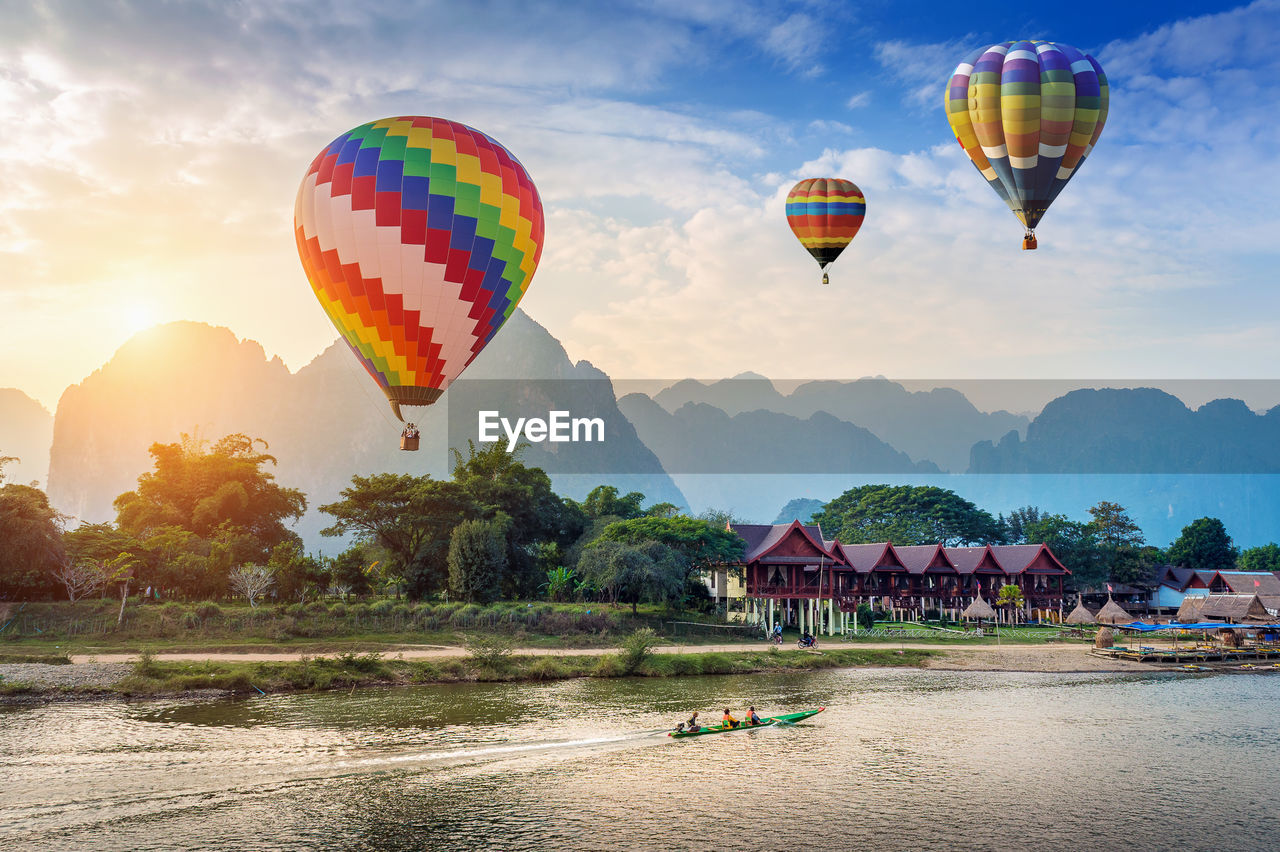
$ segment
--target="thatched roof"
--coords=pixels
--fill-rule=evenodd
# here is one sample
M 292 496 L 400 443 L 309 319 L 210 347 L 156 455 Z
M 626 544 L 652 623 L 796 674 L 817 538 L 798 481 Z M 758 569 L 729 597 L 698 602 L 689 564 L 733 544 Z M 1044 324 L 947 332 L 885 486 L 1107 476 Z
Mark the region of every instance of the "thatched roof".
M 1083 605 L 1081 598 L 1078 598 L 1077 606 L 1066 616 L 1065 623 L 1070 624 L 1090 624 L 1095 622 L 1095 617 L 1093 613 Z
M 1201 608 L 1207 598 L 1202 595 L 1188 595 L 1183 600 L 1176 615 L 1176 620 L 1181 623 L 1185 624 L 1194 623 L 1201 621 Z
M 996 614 L 993 608 L 980 596 L 974 599 L 964 610 L 961 614 L 961 617 L 971 619 L 994 619 Z
M 1230 619 L 1237 622 L 1270 622 L 1272 619 L 1257 595 L 1210 595 L 1204 599 L 1200 612 L 1202 618 L 1208 620 Z
M 1133 622 L 1133 617 L 1117 604 L 1109 597 L 1107 603 L 1096 615 L 1096 621 L 1101 624 L 1123 624 Z

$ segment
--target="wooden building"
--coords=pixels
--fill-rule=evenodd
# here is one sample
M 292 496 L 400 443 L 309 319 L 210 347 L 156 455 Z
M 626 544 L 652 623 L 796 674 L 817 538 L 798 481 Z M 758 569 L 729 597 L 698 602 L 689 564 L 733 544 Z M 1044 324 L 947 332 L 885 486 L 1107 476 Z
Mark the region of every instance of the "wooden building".
M 851 615 L 864 603 L 898 618 L 955 617 L 977 598 L 995 601 L 1002 586 L 1012 584 L 1022 589 L 1026 616 L 1061 619 L 1064 578 L 1069 572 L 1044 544 L 948 548 L 939 544 L 897 547 L 891 543 L 847 544 L 826 539 L 819 527 L 796 522 L 772 525 L 729 524 L 746 544 L 742 563 L 748 619 L 772 625 L 783 623 L 814 632 L 843 632 L 852 624 Z

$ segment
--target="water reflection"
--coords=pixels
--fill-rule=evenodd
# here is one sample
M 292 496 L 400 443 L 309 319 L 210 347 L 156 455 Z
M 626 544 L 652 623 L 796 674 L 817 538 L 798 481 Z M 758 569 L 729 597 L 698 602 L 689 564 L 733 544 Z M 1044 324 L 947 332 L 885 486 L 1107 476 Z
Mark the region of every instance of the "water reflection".
M 1113 848 L 1117 835 L 1136 848 L 1186 847 L 1273 848 L 1280 844 L 1280 820 L 1270 782 L 1280 736 L 1266 723 L 1280 688 L 1280 677 L 1111 676 L 852 670 L 815 673 L 656 680 L 583 680 L 531 685 L 478 684 L 257 698 L 253 700 L 47 706 L 0 714 L 0 843 L 9 848 L 398 848 L 611 849 L 654 848 L 783 849 L 825 847 L 1010 849 L 1068 843 L 1078 849 Z M 826 705 L 829 711 L 799 726 L 676 741 L 659 733 L 695 709 L 712 714 L 749 704 L 780 711 Z

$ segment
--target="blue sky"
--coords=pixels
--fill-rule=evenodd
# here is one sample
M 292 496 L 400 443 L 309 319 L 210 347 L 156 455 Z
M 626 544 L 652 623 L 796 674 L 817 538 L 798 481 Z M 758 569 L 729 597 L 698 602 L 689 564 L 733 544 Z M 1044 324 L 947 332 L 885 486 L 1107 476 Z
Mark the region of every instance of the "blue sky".
M 17 386 L 54 407 L 63 388 L 98 367 L 131 333 L 152 322 L 192 318 L 226 326 L 299 368 L 335 338 L 300 273 L 289 221 L 297 182 L 316 150 L 350 126 L 391 114 L 438 114 L 484 129 L 520 156 L 542 192 L 548 223 L 546 251 L 524 307 L 569 349 L 619 378 L 714 378 L 749 370 L 788 380 L 882 374 L 901 379 L 1074 378 L 1274 378 L 1280 351 L 1280 301 L 1276 286 L 1280 117 L 1280 3 L 917 4 L 668 0 L 640 3 L 142 3 L 41 3 L 9 10 L 0 40 L 0 170 L 0 311 L 10 326 L 0 341 L 0 386 Z M 1112 80 L 1112 113 L 1096 151 L 1045 218 L 1038 252 L 1019 252 L 1020 227 L 962 156 L 940 109 L 941 91 L 953 66 L 976 46 L 1015 37 L 1058 39 L 1097 55 Z M 786 229 L 781 202 L 796 179 L 818 175 L 848 177 L 868 194 L 867 224 L 820 289 L 816 268 Z

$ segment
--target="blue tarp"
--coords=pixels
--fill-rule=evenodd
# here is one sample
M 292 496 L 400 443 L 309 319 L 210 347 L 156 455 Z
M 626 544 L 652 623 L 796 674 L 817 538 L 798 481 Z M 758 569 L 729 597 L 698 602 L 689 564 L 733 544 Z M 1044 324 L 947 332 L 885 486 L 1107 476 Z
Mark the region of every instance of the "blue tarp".
M 1163 624 L 1148 624 L 1140 621 L 1136 621 L 1131 623 L 1117 626 L 1123 629 L 1133 630 L 1139 632 L 1148 632 L 1164 630 L 1200 630 L 1223 629 L 1260 629 L 1274 632 L 1278 629 L 1276 625 L 1249 625 L 1233 624 L 1222 622 L 1203 622 L 1183 624 L 1174 622 Z

